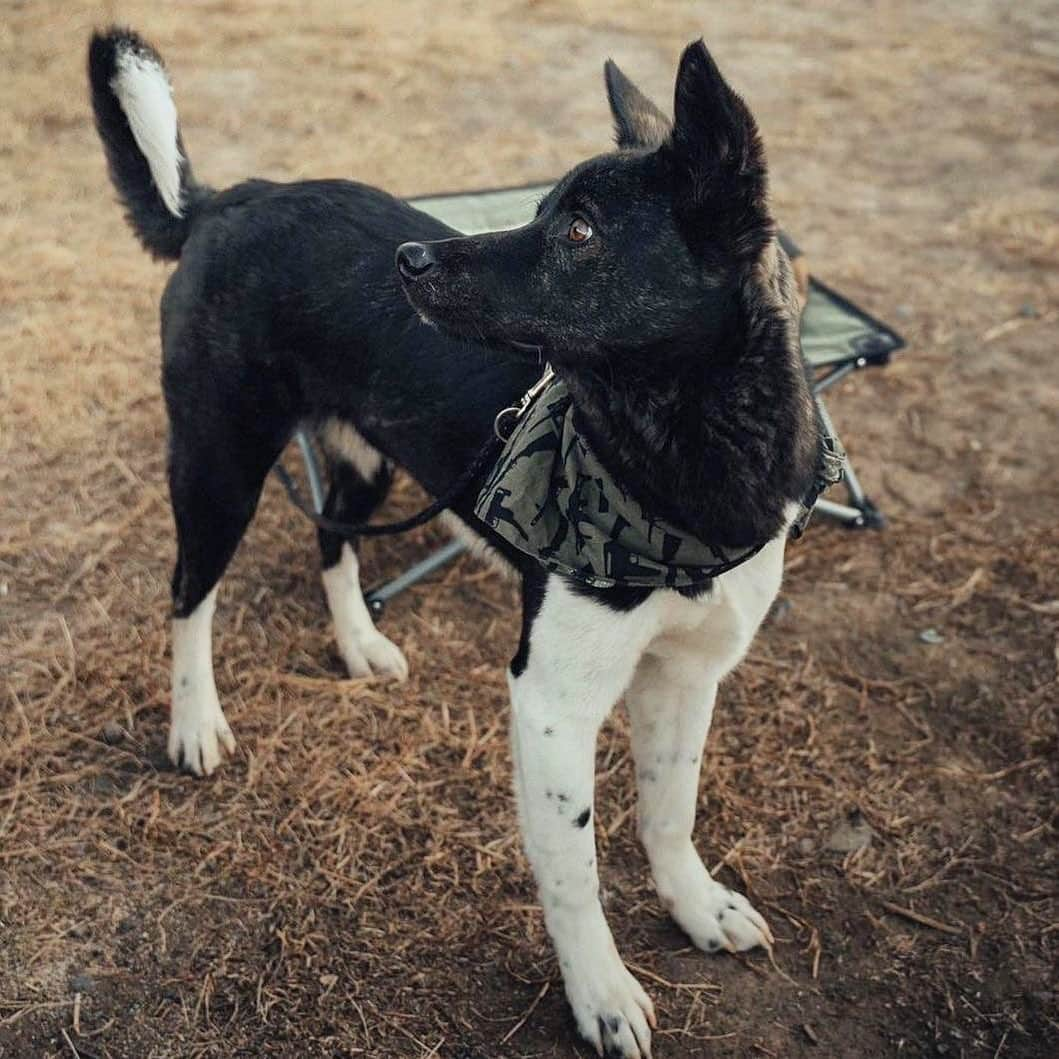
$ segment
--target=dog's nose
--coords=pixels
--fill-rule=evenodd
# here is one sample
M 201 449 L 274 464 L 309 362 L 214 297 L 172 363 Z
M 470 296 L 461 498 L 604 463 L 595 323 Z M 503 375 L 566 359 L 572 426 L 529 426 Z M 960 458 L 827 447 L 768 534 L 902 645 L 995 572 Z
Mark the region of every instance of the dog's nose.
M 417 242 L 407 242 L 400 245 L 396 252 L 396 262 L 399 272 L 406 280 L 413 281 L 418 279 L 431 270 L 437 262 L 431 247 Z

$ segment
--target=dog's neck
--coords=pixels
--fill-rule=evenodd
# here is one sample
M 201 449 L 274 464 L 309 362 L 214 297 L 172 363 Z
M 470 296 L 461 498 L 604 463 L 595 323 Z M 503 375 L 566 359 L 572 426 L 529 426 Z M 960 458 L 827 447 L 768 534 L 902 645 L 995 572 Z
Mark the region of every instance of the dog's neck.
M 714 348 L 622 351 L 600 363 L 559 368 L 575 402 L 575 425 L 614 479 L 644 506 L 704 541 L 729 546 L 748 546 L 776 536 L 785 526 L 789 501 L 800 501 L 813 481 L 818 435 L 804 368 L 782 316 L 768 321 L 741 321 L 712 337 Z

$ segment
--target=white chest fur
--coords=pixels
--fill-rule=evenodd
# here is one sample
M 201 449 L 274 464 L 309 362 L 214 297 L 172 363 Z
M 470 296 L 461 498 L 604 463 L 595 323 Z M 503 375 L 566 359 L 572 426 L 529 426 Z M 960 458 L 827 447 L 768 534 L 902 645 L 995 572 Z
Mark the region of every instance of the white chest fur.
M 786 539 L 785 534 L 770 543 L 751 560 L 715 580 L 711 592 L 700 599 L 690 600 L 670 592 L 656 593 L 645 605 L 656 610 L 657 633 L 645 647 L 645 654 L 667 657 L 699 645 L 701 662 L 708 660 L 716 679 L 720 679 L 742 660 L 780 588 Z
M 616 612 L 576 593 L 558 577 L 550 577 L 541 612 L 531 634 L 530 660 L 532 666 L 534 647 L 539 644 L 543 655 L 558 659 L 570 656 L 570 645 L 594 645 L 599 665 L 609 668 L 621 658 L 625 666 L 643 655 L 674 660 L 689 659 L 700 674 L 706 670 L 712 680 L 719 680 L 742 660 L 780 587 L 786 538 L 785 533 L 766 545 L 755 557 L 715 580 L 709 593 L 691 599 L 673 591 L 654 591 L 642 604 L 627 612 Z

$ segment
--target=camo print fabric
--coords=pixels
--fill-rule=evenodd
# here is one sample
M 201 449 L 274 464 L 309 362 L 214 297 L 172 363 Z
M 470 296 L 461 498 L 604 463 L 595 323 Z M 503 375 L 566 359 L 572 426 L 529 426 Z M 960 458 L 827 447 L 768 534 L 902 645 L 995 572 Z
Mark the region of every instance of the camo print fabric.
M 633 586 L 681 588 L 702 584 L 754 556 L 766 541 L 747 549 L 728 549 L 701 542 L 652 514 L 624 491 L 607 473 L 574 428 L 572 400 L 564 383 L 557 378 L 537 399 L 506 442 L 491 475 L 480 492 L 475 509 L 479 518 L 516 548 L 541 562 L 548 569 L 580 580 L 596 587 Z

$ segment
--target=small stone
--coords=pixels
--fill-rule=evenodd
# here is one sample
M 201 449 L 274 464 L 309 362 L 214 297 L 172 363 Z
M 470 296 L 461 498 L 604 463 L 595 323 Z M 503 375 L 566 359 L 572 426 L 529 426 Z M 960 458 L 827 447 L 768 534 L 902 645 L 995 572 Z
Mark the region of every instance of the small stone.
M 115 721 L 112 720 L 105 723 L 102 730 L 102 739 L 109 745 L 115 745 L 121 742 L 125 736 L 125 732 L 123 727 Z
M 481 1059 L 482 1053 L 475 1050 L 472 1046 L 461 1044 L 456 1046 L 455 1050 L 452 1054 L 452 1059 Z
M 945 638 L 939 631 L 932 627 L 920 631 L 918 635 L 918 639 L 925 644 L 934 645 L 940 644 L 944 642 Z
M 78 972 L 70 976 L 69 983 L 70 991 L 74 993 L 90 994 L 96 989 L 96 982 L 93 977 L 83 972 Z
M 799 840 L 798 847 L 799 851 L 804 855 L 808 855 L 814 852 L 815 848 L 815 843 L 813 839 L 808 837 L 805 837 Z
M 109 796 L 114 794 L 118 790 L 118 786 L 111 777 L 105 774 L 101 774 L 90 778 L 87 784 L 87 789 L 93 793 L 104 796 Z M 116 844 L 120 848 L 120 839 Z
M 874 832 L 863 816 L 859 809 L 854 809 L 847 816 L 832 832 L 827 841 L 827 849 L 834 852 L 847 853 L 867 847 L 871 842 L 874 836 Z
M 782 624 L 788 620 L 794 608 L 793 604 L 789 599 L 781 598 L 776 601 L 772 608 L 770 619 L 773 623 Z
M 1020 308 L 1019 312 L 1022 317 L 1027 318 L 1036 318 L 1040 315 L 1036 306 L 1030 302 L 1025 302 Z
M 912 307 L 906 303 L 901 303 L 896 306 L 894 310 L 895 315 L 902 320 L 906 320 L 911 318 L 913 314 Z

